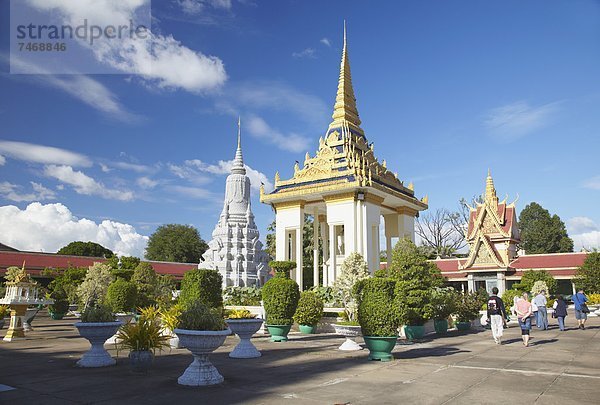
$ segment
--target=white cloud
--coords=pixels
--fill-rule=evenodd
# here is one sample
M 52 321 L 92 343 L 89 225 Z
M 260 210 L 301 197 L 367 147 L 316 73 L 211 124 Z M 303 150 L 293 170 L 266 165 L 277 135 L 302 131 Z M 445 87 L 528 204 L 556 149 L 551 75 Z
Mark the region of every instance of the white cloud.
M 600 190 L 600 176 L 596 176 L 584 181 L 583 186 L 586 188 L 597 190 Z
M 98 62 L 127 73 L 140 74 L 150 84 L 162 89 L 182 89 L 196 93 L 213 90 L 221 86 L 227 79 L 223 63 L 219 58 L 205 55 L 188 48 L 172 37 L 149 32 L 145 39 L 124 37 L 117 41 L 106 38 L 97 39 L 92 48 L 82 41 L 82 45 L 88 47 L 93 53 Z M 91 0 L 65 1 L 61 0 L 29 0 L 36 9 L 60 15 L 65 23 L 75 26 L 78 22 L 91 19 L 90 24 L 119 26 L 123 25 L 128 26 L 131 20 L 136 21 L 135 17 L 136 11 L 149 6 L 149 0 L 131 0 L 113 1 Z M 215 6 L 227 5 L 228 1 L 210 1 Z
M 237 104 L 254 109 L 265 109 L 289 112 L 308 122 L 315 129 L 322 129 L 326 126 L 330 109 L 321 99 L 313 95 L 305 93 L 293 87 L 281 82 L 265 81 L 256 81 L 254 82 L 249 82 L 236 86 L 231 86 L 228 96 L 231 103 Z
M 586 217 L 573 217 L 567 221 L 567 227 L 569 235 L 574 240 L 574 250 L 578 251 L 584 248 L 589 250 L 595 248 L 600 250 L 600 225 L 590 218 Z
M 6 161 L 5 157 L 1 155 L 0 156 L 0 166 L 1 166 L 5 165 Z
M 307 48 L 299 52 L 293 52 L 292 55 L 295 58 L 301 59 L 304 58 L 312 59 L 316 58 L 316 50 L 313 48 Z
M 207 5 L 217 9 L 221 9 L 230 10 L 232 6 L 231 0 L 179 0 L 178 3 L 184 13 L 192 15 L 200 14 L 204 10 Z
M 511 141 L 536 131 L 548 125 L 555 115 L 559 107 L 559 102 L 550 103 L 537 107 L 530 106 L 526 101 L 518 101 L 513 103 L 490 110 L 484 122 L 493 137 L 502 141 Z
M 266 121 L 260 117 L 252 114 L 246 121 L 246 127 L 249 133 L 256 138 L 265 140 L 270 143 L 273 144 L 280 149 L 293 152 L 299 152 L 306 151 L 310 144 L 309 140 L 307 138 L 295 133 L 291 133 L 285 134 L 278 130 L 270 127 Z
M 59 203 L 46 205 L 36 202 L 30 204 L 23 210 L 11 205 L 0 207 L 0 225 L 2 242 L 21 250 L 55 252 L 62 247 L 73 241 L 92 241 L 100 244 L 110 249 L 119 255 L 142 257 L 149 237 L 137 233 L 134 227 L 128 224 L 105 220 L 98 224 L 91 220 L 76 218 L 67 207 Z
M 12 158 L 29 162 L 48 164 L 64 164 L 77 167 L 79 166 L 88 167 L 92 165 L 91 159 L 84 155 L 63 149 L 35 144 L 22 142 L 4 141 L 0 141 L 0 150 L 3 154 Z
M 320 43 L 324 44 L 325 46 L 330 47 L 331 45 L 331 43 L 329 39 L 327 38 L 322 38 L 320 41 Z
M 168 190 L 178 193 L 185 196 L 197 199 L 215 199 L 216 196 L 208 190 L 196 187 L 183 186 L 177 185 L 172 186 L 168 186 Z
M 27 193 L 21 193 L 22 186 L 14 184 L 5 181 L 0 183 L 0 195 L 7 200 L 18 202 L 25 202 L 49 200 L 56 199 L 56 193 L 38 183 L 30 182 L 33 192 Z
M 108 166 L 104 165 L 110 172 L 110 166 L 120 169 L 133 171 L 137 173 L 147 173 L 154 172 L 155 168 L 145 165 L 134 163 L 124 162 L 121 161 L 117 162 L 112 162 L 108 163 Z M 102 171 L 105 171 L 104 167 Z
M 157 186 L 158 185 L 158 181 L 153 180 L 145 176 L 144 176 L 137 179 L 136 182 L 141 188 L 146 189 L 151 189 Z
M 107 188 L 101 183 L 88 176 L 80 171 L 75 171 L 72 167 L 64 165 L 49 165 L 44 168 L 44 174 L 49 177 L 52 177 L 66 184 L 70 184 L 78 194 L 89 195 L 96 195 L 108 199 L 113 199 L 123 201 L 129 201 L 134 199 L 134 194 L 130 191 L 125 191 Z
M 200 171 L 221 175 L 228 175 L 231 171 L 233 164 L 233 160 L 226 161 L 220 160 L 217 165 L 211 165 L 201 161 L 201 160 L 196 159 L 194 160 L 190 160 L 183 162 L 188 166 L 192 166 L 196 168 Z M 272 190 L 273 186 L 272 184 L 265 174 L 246 165 L 245 164 L 246 174 L 250 180 L 252 189 L 256 191 L 260 190 L 261 183 L 265 185 L 265 190 L 268 192 Z
M 34 80 L 43 85 L 53 87 L 63 91 L 73 97 L 113 119 L 126 122 L 137 122 L 141 120 L 140 116 L 130 113 L 120 102 L 117 96 L 101 83 L 87 76 L 83 75 L 56 76 L 51 74 L 45 69 L 35 65 L 21 61 L 18 57 L 11 56 L 11 64 L 17 64 L 21 70 L 33 74 L 27 77 Z

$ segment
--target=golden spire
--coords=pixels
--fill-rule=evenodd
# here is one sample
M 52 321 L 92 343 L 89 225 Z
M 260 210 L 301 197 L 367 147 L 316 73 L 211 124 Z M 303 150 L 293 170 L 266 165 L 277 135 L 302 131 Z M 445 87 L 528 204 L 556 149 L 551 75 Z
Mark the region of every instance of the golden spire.
M 360 127 L 361 121 L 360 121 L 356 105 L 356 101 L 352 84 L 350 68 L 347 49 L 346 26 L 344 21 L 343 47 L 338 87 L 334 109 L 332 116 L 333 120 L 328 129 L 341 127 L 345 123 L 353 130 L 364 136 L 364 132 Z
M 485 202 L 490 202 L 497 206 L 498 202 L 498 197 L 497 197 L 495 188 L 492 176 L 491 175 L 489 168 L 488 170 L 488 174 L 486 180 Z

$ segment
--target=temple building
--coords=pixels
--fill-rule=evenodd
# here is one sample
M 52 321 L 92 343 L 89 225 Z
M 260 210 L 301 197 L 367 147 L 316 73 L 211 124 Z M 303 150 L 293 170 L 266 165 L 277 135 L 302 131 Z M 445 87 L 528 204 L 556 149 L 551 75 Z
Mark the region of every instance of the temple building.
M 268 271 L 268 255 L 262 250 L 262 244 L 259 240 L 259 232 L 254 220 L 254 216 L 251 209 L 250 195 L 251 181 L 246 175 L 246 171 L 243 160 L 241 144 L 241 127 L 238 119 L 238 129 L 237 148 L 230 175 L 226 179 L 225 197 L 221 214 L 212 234 L 212 239 L 208 244 L 209 248 L 203 255 L 204 261 L 199 263 L 198 268 L 218 270 L 223 278 L 223 287 L 234 286 L 262 286 Z
M 261 202 L 272 205 L 276 213 L 276 260 L 295 260 L 297 267 L 290 276 L 302 286 L 303 227 L 305 214 L 314 217 L 313 248 L 313 284 L 318 285 L 321 276 L 325 287 L 333 283 L 343 260 L 352 252 L 363 254 L 371 272 L 379 268 L 380 256 L 380 229 L 382 215 L 384 219 L 386 244 L 389 255 L 392 248 L 392 238 L 408 237 L 414 240 L 414 220 L 419 211 L 427 209 L 427 197 L 420 199 L 416 198 L 412 183 L 405 185 L 396 174 L 387 169 L 386 160 L 379 161 L 375 155 L 373 143 L 369 142 L 362 128 L 352 84 L 345 29 L 338 86 L 331 122 L 323 137 L 319 139 L 318 149 L 313 157 L 307 152 L 303 164 L 296 163 L 292 179 L 282 180 L 278 172 L 275 176 L 274 190 L 267 194 L 261 188 Z M 321 251 L 318 241 L 319 233 L 323 242 Z M 318 266 L 322 259 L 323 267 Z
M 558 282 L 559 293 L 570 295 L 573 291 L 572 280 L 577 268 L 583 264 L 587 253 L 561 253 L 528 255 L 518 251 L 520 236 L 515 203 L 508 203 L 504 200 L 499 202 L 492 177 L 488 171 L 483 203 L 477 203 L 475 207 L 470 207 L 469 221 L 466 236 L 469 247 L 469 256 L 465 259 L 456 258 L 435 260 L 435 263 L 449 283 L 459 290 L 477 291 L 485 288 L 489 293 L 493 287 L 498 287 L 500 294 L 520 280 L 526 270 L 547 270 Z

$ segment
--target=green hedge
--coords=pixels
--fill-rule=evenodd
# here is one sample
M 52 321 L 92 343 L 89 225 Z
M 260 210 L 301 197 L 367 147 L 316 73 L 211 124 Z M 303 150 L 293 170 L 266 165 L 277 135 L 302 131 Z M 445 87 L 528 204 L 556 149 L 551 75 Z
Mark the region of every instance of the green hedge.
M 267 324 L 276 325 L 292 325 L 293 319 L 298 303 L 300 297 L 299 286 L 295 281 L 285 277 L 275 277 L 266 282 L 262 289 L 262 294 L 266 317 Z
M 359 281 L 355 286 L 355 292 L 358 298 L 358 320 L 361 326 L 363 336 L 375 336 L 386 337 L 397 336 L 400 323 L 397 307 L 393 304 L 395 300 L 396 281 L 388 278 L 370 278 Z
M 283 273 L 289 276 L 290 271 L 296 268 L 297 266 L 296 262 L 292 261 L 270 261 L 269 263 L 269 267 L 273 269 L 276 273 Z
M 323 316 L 323 302 L 314 291 L 305 291 L 301 293 L 297 308 L 294 317 L 294 321 L 301 325 L 315 326 L 320 321 Z
M 193 303 L 199 303 L 212 308 L 221 308 L 223 305 L 222 290 L 222 277 L 217 270 L 198 269 L 189 271 L 184 275 L 181 285 L 181 291 L 179 299 L 179 303 L 185 308 L 189 308 Z
M 114 313 L 134 311 L 137 297 L 137 290 L 134 283 L 118 278 L 109 285 L 106 298 L 106 304 Z

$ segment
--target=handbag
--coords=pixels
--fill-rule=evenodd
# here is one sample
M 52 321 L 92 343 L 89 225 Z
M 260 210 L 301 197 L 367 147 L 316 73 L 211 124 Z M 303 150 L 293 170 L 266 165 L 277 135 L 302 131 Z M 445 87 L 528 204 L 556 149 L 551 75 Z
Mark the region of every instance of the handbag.
M 586 314 L 590 313 L 590 311 L 588 307 L 585 303 L 583 303 L 580 305 L 580 309 L 582 313 Z

